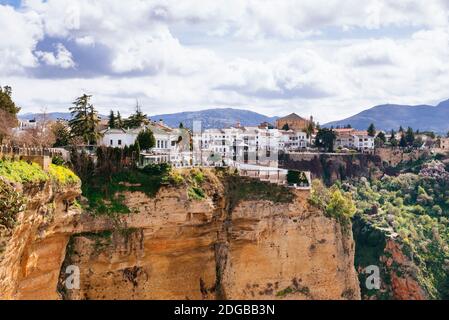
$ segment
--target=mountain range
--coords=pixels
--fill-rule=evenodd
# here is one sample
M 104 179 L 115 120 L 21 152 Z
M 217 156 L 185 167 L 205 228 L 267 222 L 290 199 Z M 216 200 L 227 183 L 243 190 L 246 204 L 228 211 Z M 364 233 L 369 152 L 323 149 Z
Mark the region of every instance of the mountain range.
M 392 129 L 398 130 L 400 126 L 405 128 L 409 126 L 416 130 L 425 131 L 433 131 L 439 133 L 447 133 L 449 130 L 449 99 L 440 103 L 436 106 L 426 105 L 415 105 L 417 106 L 388 104 L 376 106 L 351 117 L 341 120 L 328 123 L 322 127 L 334 127 L 350 125 L 354 128 L 362 130 L 366 130 L 371 123 L 375 124 L 376 129 L 388 131 Z M 179 113 L 154 115 L 149 118 L 156 121 L 161 119 L 168 125 L 172 127 L 178 127 L 181 121 L 185 127 L 192 128 L 194 121 L 202 121 L 202 129 L 213 128 L 220 128 L 232 126 L 239 122 L 244 126 L 256 126 L 263 122 L 268 122 L 273 124 L 279 117 L 269 117 L 252 111 L 230 108 L 219 108 L 205 110 Z M 47 113 L 47 116 L 51 119 L 71 119 L 70 113 L 59 112 Z M 28 120 L 39 118 L 40 114 L 28 113 L 18 116 L 22 120 Z M 108 116 L 102 115 L 103 120 Z
M 194 121 L 201 121 L 203 129 L 214 128 L 222 128 L 231 126 L 239 123 L 243 126 L 255 126 L 265 122 L 274 123 L 278 117 L 269 117 L 252 111 L 229 108 L 222 109 L 213 109 L 191 112 L 184 112 L 172 114 L 155 115 L 150 117 L 153 120 L 157 120 L 161 119 L 168 125 L 172 127 L 178 127 L 181 121 L 185 127 L 192 128 Z
M 436 106 L 426 105 L 418 105 L 414 106 L 406 105 L 399 105 L 389 104 L 376 106 L 351 117 L 341 120 L 328 123 L 322 126 L 327 127 L 333 127 L 350 125 L 354 128 L 362 130 L 366 130 L 372 122 L 377 129 L 387 131 L 392 129 L 397 130 L 401 126 L 405 128 L 410 126 L 414 129 L 418 129 L 421 131 L 432 131 L 446 134 L 449 130 L 449 99 L 440 103 Z

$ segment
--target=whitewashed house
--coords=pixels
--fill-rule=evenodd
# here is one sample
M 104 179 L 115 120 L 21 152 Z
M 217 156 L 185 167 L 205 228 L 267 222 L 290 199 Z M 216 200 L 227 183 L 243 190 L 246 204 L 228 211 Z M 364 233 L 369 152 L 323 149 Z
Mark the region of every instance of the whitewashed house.
M 126 146 L 130 146 L 135 144 L 138 135 L 144 128 L 145 127 L 133 129 L 126 129 L 112 128 L 114 129 L 109 128 L 101 132 L 102 136 L 101 140 L 100 145 L 109 147 L 118 148 L 123 148 Z
M 277 157 L 280 135 L 278 129 L 269 129 L 265 127 L 244 127 L 238 126 L 224 129 L 207 129 L 199 135 L 194 136 L 194 142 L 195 164 L 200 165 L 227 165 L 238 162 L 241 163 L 266 164 L 273 161 L 277 162 Z
M 340 149 L 344 148 L 353 149 L 364 152 L 370 152 L 374 151 L 375 147 L 375 137 L 369 136 L 367 131 L 360 131 L 350 128 L 344 129 L 333 129 L 336 134 L 336 139 L 334 145 L 335 149 Z
M 191 165 L 192 159 L 192 154 L 190 150 L 190 134 L 187 129 L 171 128 L 160 122 L 153 122 L 140 128 L 128 129 L 113 129 L 109 128 L 101 132 L 102 138 L 100 143 L 102 146 L 123 148 L 126 146 L 134 145 L 140 132 L 148 129 L 152 131 L 155 139 L 155 147 L 150 150 L 142 150 L 141 157 L 141 165 L 144 166 L 151 163 L 154 164 L 169 163 L 175 166 L 186 166 Z

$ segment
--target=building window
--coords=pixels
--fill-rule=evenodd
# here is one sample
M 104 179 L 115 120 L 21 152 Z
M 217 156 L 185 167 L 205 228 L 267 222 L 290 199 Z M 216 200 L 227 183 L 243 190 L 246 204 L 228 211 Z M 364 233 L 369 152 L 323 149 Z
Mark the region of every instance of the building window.
M 118 140 L 118 145 L 121 146 L 122 144 L 122 140 Z
M 113 140 L 110 140 L 110 145 L 113 146 Z

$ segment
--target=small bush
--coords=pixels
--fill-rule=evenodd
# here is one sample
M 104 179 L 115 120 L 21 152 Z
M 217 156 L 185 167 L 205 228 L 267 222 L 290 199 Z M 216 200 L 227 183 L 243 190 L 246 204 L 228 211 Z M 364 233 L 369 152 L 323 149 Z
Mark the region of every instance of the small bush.
M 18 161 L 2 160 L 0 163 L 0 176 L 12 182 L 23 183 L 37 183 L 44 182 L 48 180 L 48 176 L 43 170 L 40 166 L 34 163 L 31 164 L 27 162 L 23 161 Z
M 206 198 L 206 194 L 205 194 L 204 190 L 198 187 L 190 187 L 188 190 L 188 194 L 190 199 L 197 200 L 202 200 Z
M 63 186 L 66 186 L 75 185 L 80 183 L 80 179 L 69 169 L 62 166 L 51 164 L 49 168 L 49 174 L 53 179 L 55 181 L 59 184 Z

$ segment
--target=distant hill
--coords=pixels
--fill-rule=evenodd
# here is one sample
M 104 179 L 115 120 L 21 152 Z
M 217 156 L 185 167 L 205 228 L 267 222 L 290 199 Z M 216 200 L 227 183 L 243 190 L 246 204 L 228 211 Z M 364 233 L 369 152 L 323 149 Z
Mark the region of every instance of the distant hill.
M 244 126 L 255 126 L 265 122 L 274 123 L 278 117 L 269 117 L 255 112 L 244 110 L 228 108 L 223 109 L 213 109 L 191 112 L 185 112 L 170 114 L 150 116 L 150 118 L 155 121 L 162 119 L 164 123 L 172 127 L 178 127 L 181 122 L 183 123 L 185 127 L 192 128 L 193 126 L 193 121 L 202 121 L 202 129 L 213 128 L 222 128 L 234 125 L 239 122 Z
M 72 118 L 71 113 L 67 112 L 50 112 L 46 114 L 46 115 L 49 120 L 56 120 L 60 119 L 69 120 Z M 38 120 L 42 117 L 43 113 L 26 113 L 24 114 L 19 114 L 18 116 L 19 120 L 26 121 L 35 119 Z M 103 119 L 107 119 L 108 116 L 104 115 L 98 115 Z
M 47 113 L 47 117 L 52 120 L 62 119 L 69 120 L 71 119 L 71 114 L 67 112 L 68 113 L 58 112 L 53 112 L 51 113 Z M 25 121 L 36 119 L 38 119 L 43 115 L 39 113 L 26 113 L 24 114 L 19 114 L 18 117 L 20 120 Z
M 324 127 L 331 127 L 344 126 L 349 124 L 356 129 L 366 130 L 371 123 L 374 123 L 377 129 L 384 130 L 398 129 L 401 126 L 405 128 L 409 126 L 416 130 L 425 131 L 432 131 L 443 134 L 449 132 L 449 100 L 445 100 L 436 106 L 424 105 L 413 106 L 401 105 L 395 105 L 391 104 L 376 106 L 370 109 L 364 111 L 356 115 L 343 120 L 331 122 L 324 125 Z
M 164 123 L 172 127 L 178 127 L 181 122 L 188 128 L 193 128 L 193 121 L 202 121 L 202 129 L 213 128 L 222 128 L 234 125 L 239 122 L 244 126 L 255 126 L 265 122 L 274 123 L 278 117 L 269 117 L 255 112 L 244 110 L 228 108 L 222 109 L 216 108 L 218 109 L 212 109 L 199 111 L 175 113 L 171 114 L 156 115 L 149 117 L 156 122 L 162 119 Z M 71 114 L 67 112 L 53 112 L 51 113 L 47 113 L 47 117 L 53 120 L 62 119 L 71 120 Z M 19 115 L 20 120 L 25 121 L 39 118 L 43 114 L 35 113 L 27 113 Z M 105 115 L 100 115 L 102 119 L 106 119 L 109 117 Z

